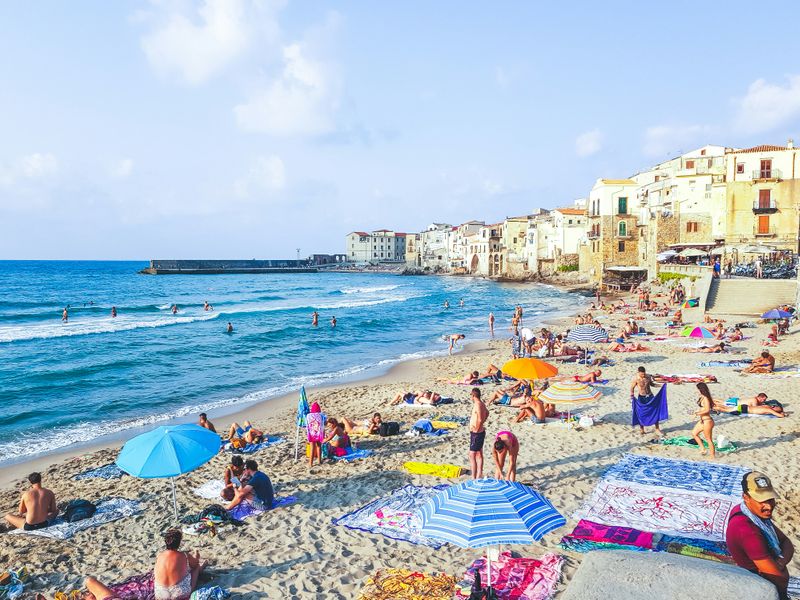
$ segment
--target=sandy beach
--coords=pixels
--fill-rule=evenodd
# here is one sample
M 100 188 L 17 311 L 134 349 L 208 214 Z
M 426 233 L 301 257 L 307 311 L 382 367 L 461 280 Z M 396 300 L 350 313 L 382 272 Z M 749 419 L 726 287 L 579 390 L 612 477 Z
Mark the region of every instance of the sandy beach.
M 459 427 L 444 437 L 358 437 L 358 448 L 374 450 L 370 457 L 350 463 L 323 464 L 310 470 L 305 460 L 294 460 L 296 394 L 264 403 L 214 423 L 220 431 L 232 421 L 248 418 L 270 435 L 281 436 L 287 441 L 252 455 L 275 485 L 276 495 L 297 497 L 294 503 L 246 520 L 244 526 L 221 528 L 218 535 L 184 536 L 184 550 L 197 550 L 210 564 L 202 580 L 226 588 L 237 598 L 357 598 L 365 577 L 384 567 L 405 567 L 428 572 L 441 571 L 461 578 L 466 567 L 483 553 L 447 545 L 437 550 L 333 525 L 331 521 L 405 484 L 432 485 L 457 481 L 410 474 L 401 467 L 408 460 L 468 466 L 468 427 Z M 700 368 L 699 363 L 720 356 L 683 352 L 685 345 L 698 345 L 699 340 L 680 338 L 660 342 L 641 340 L 651 351 L 619 354 L 601 351 L 616 363 L 601 368 L 609 383 L 598 388 L 604 393 L 598 401 L 575 410 L 601 419 L 589 428 L 571 428 L 557 421 L 539 427 L 529 422 L 511 423 L 517 409 L 489 406 L 488 440 L 501 430 L 510 429 L 520 440 L 518 479 L 542 492 L 567 519 L 566 526 L 546 536 L 540 545 L 505 547 L 524 556 L 539 556 L 551 550 L 567 557 L 559 592 L 564 590 L 584 555 L 561 551 L 557 542 L 574 527 L 573 513 L 590 494 L 605 469 L 627 452 L 704 461 L 697 449 L 660 445 L 652 432 L 642 436 L 631 424 L 630 384 L 637 367 L 643 364 L 650 373 L 675 374 L 713 373 L 719 382 L 710 385 L 714 399 L 749 398 L 762 391 L 785 404 L 789 418 L 746 418 L 729 415 L 716 415 L 715 437 L 721 434 L 739 446 L 736 452 L 718 454 L 716 461 L 761 470 L 769 475 L 781 495 L 775 521 L 797 546 L 800 542 L 800 467 L 797 463 L 798 435 L 796 408 L 792 392 L 797 380 L 777 375 L 743 375 L 730 368 Z M 72 475 L 114 461 L 119 447 L 82 449 L 80 454 L 52 456 L 0 471 L 0 507 L 4 513 L 15 511 L 23 485 L 22 476 L 35 468 L 41 469 L 45 486 L 53 490 L 60 501 L 81 497 L 93 501 L 109 495 L 140 500 L 143 513 L 77 533 L 71 540 L 57 541 L 29 536 L 3 535 L 0 556 L 2 568 L 27 568 L 32 575 L 28 589 L 48 596 L 78 587 L 88 574 L 112 584 L 150 570 L 162 545 L 161 533 L 173 524 L 168 481 L 132 478 L 72 480 Z M 490 363 L 500 366 L 512 357 L 507 331 L 497 331 L 496 340 L 472 345 L 455 355 L 402 363 L 383 376 L 356 383 L 307 391 L 329 416 L 362 420 L 378 410 L 385 420 L 404 422 L 403 432 L 419 418 L 436 414 L 468 417 L 470 411 L 469 386 L 446 384 L 443 380 L 459 380 L 472 370 L 484 371 Z M 694 425 L 697 393 L 694 384 L 671 384 L 668 392 L 670 419 L 661 426 L 667 436 L 688 435 Z M 212 479 L 220 479 L 230 455 L 222 453 L 201 468 L 176 480 L 181 511 L 194 514 L 212 502 L 194 495 L 191 490 Z M 397 393 L 428 388 L 456 400 L 440 408 L 388 406 Z M 733 344 L 738 353 L 724 358 L 753 357 L 761 351 L 768 325 L 743 330 L 748 339 Z M 772 351 L 779 366 L 800 364 L 799 336 L 790 333 Z M 629 315 L 596 313 L 604 327 L 614 334 Z M 664 319 L 648 317 L 642 325 L 657 336 L 665 335 Z M 589 367 L 572 363 L 559 365 L 561 375 L 584 373 Z M 493 474 L 490 445 L 486 445 L 486 473 Z M 800 558 L 788 565 L 791 574 L 800 573 Z M 482 385 L 483 394 L 491 394 L 498 386 Z M 572 321 L 565 318 L 555 332 L 563 331 Z M 749 319 L 728 317 L 728 325 Z

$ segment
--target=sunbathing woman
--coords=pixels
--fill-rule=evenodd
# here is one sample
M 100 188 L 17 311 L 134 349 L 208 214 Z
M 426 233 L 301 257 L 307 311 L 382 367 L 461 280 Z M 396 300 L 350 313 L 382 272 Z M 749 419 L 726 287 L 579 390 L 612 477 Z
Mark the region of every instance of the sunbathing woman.
M 382 421 L 380 413 L 375 412 L 371 419 L 365 420 L 362 424 L 358 424 L 344 416 L 340 421 L 348 434 L 357 435 L 373 435 L 379 432 Z
M 424 405 L 436 405 L 441 399 L 441 395 L 428 390 L 424 391 L 410 392 L 403 394 L 398 394 L 391 403 L 391 405 L 397 405 L 402 403 Z
M 720 342 L 717 346 L 703 346 L 696 348 L 684 348 L 682 352 L 697 353 L 726 353 L 726 347 L 724 342 Z
M 625 343 L 620 341 L 621 338 L 617 338 L 617 339 L 609 344 L 608 350 L 616 352 L 626 352 L 649 351 L 649 348 L 643 346 L 638 342 Z
M 223 478 L 225 487 L 222 492 L 221 496 L 229 501 L 232 497 L 231 493 L 243 484 L 242 479 L 244 471 L 244 461 L 241 455 L 232 455 L 230 463 L 225 469 Z
M 346 456 L 351 446 L 350 436 L 345 431 L 342 425 L 335 418 L 329 418 L 326 424 L 326 428 L 328 432 L 322 444 L 328 446 L 328 456 Z

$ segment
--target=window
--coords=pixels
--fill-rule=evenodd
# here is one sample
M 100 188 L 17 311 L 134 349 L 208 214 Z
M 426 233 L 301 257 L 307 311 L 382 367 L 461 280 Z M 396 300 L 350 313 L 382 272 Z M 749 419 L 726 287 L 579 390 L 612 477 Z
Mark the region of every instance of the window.
M 743 174 L 745 171 L 745 167 L 744 163 L 737 163 L 736 166 L 736 173 L 739 174 Z
M 770 231 L 769 220 L 769 216 L 758 216 L 758 234 L 768 234 Z
M 707 161 L 707 165 L 710 169 L 713 165 L 713 159 L 708 159 Z
M 626 237 L 627 233 L 627 226 L 626 222 L 623 221 L 618 224 L 618 231 L 619 237 Z
M 655 175 L 655 177 L 654 181 L 656 182 L 660 181 L 660 175 Z
M 619 198 L 618 199 L 618 214 L 623 215 L 627 214 L 627 198 L 625 197 L 621 197 Z
M 572 225 L 573 224 L 573 220 L 571 219 L 569 219 L 568 222 L 569 225 Z
M 758 208 L 763 209 L 771 208 L 770 207 L 771 193 L 769 189 L 761 189 L 759 191 L 758 204 Z
M 625 242 L 623 241 L 619 241 L 618 244 L 618 251 L 621 252 L 625 252 Z
M 712 189 L 712 185 L 710 184 L 706 184 L 705 186 L 705 190 L 706 192 L 710 192 Z
M 760 177 L 766 179 L 771 178 L 772 174 L 771 173 L 771 159 L 760 160 Z
M 686 232 L 689 233 L 694 233 L 698 232 L 699 224 L 698 222 L 691 222 L 691 221 L 686 223 Z
M 687 160 L 685 166 L 686 169 L 693 169 L 695 165 L 695 161 L 693 160 Z

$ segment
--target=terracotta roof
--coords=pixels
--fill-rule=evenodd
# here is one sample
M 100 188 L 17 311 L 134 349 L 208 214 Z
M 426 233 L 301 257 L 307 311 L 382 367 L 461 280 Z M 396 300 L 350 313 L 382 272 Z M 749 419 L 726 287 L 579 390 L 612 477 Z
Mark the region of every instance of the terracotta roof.
M 378 230 L 374 230 L 374 233 L 389 232 L 392 230 L 384 229 L 380 229 Z
M 587 211 L 585 209 L 569 208 L 558 208 L 554 210 L 566 215 L 586 215 Z
M 356 231 L 354 232 L 351 233 L 354 234 L 361 236 L 369 236 L 369 233 L 365 232 Z
M 761 145 L 745 149 L 731 151 L 728 153 L 734 154 L 745 153 L 768 152 L 791 150 L 793 149 L 788 147 L 783 146 L 769 145 Z
M 407 235 L 407 233 L 397 232 L 395 232 L 395 237 L 406 237 Z

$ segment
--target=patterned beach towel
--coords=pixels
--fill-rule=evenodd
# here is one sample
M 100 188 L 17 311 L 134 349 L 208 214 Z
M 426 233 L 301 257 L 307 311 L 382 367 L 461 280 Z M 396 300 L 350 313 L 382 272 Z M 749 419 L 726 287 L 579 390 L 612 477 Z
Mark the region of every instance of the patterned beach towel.
M 240 449 L 235 449 L 230 443 L 226 443 L 223 445 L 223 449 L 228 452 L 233 452 L 245 454 L 251 454 L 284 442 L 284 438 L 278 437 L 268 437 L 262 442 L 254 444 L 248 444 Z
M 333 521 L 334 525 L 343 525 L 349 528 L 370 533 L 378 533 L 390 538 L 435 548 L 442 547 L 443 542 L 425 537 L 420 533 L 421 519 L 418 513 L 422 506 L 433 496 L 449 486 L 441 485 L 430 487 L 407 485 L 394 491 L 387 496 L 379 498 L 368 504 Z
M 727 548 L 725 542 L 716 542 L 693 538 L 687 538 L 667 535 L 663 535 L 656 545 L 655 550 L 657 551 L 673 553 L 698 558 L 731 564 L 734 562 Z
M 87 519 L 74 522 L 64 522 L 62 518 L 57 518 L 54 524 L 42 529 L 30 531 L 18 529 L 12 530 L 8 534 L 16 534 L 31 535 L 60 540 L 66 540 L 83 530 L 104 524 L 139 513 L 142 509 L 139 502 L 123 498 L 111 498 L 97 504 L 97 510 L 93 516 Z
M 118 584 L 113 585 L 108 587 L 113 592 L 113 597 L 122 600 L 154 600 L 154 575 L 152 572 L 148 574 L 133 576 Z
M 485 558 L 478 559 L 467 569 L 463 579 L 456 587 L 456 598 L 467 600 L 470 596 L 470 589 L 474 581 L 476 571 L 480 572 L 481 582 L 484 587 L 490 583 L 496 593 L 499 600 L 547 600 L 553 597 L 556 587 L 561 578 L 561 572 L 564 560 L 562 556 L 550 552 L 540 559 L 530 558 L 514 558 L 509 551 L 501 553 L 498 560 L 491 563 L 491 582 L 487 581 L 487 567 Z
M 241 521 L 249 517 L 261 514 L 268 511 L 265 509 L 257 509 L 247 502 L 243 502 L 227 512 L 232 518 Z M 287 497 L 274 498 L 272 508 L 273 510 L 293 503 L 297 501 L 297 498 L 293 496 L 285 496 Z
M 585 520 L 581 520 L 570 535 L 572 537 L 585 540 L 604 543 L 612 543 L 627 546 L 635 546 L 648 549 L 653 548 L 653 533 L 642 531 L 628 527 L 610 526 Z
M 406 569 L 381 569 L 374 574 L 366 578 L 359 600 L 452 600 L 455 588 L 455 577 L 440 573 L 430 574 L 413 571 Z
M 723 540 L 727 516 L 731 509 L 739 500 L 735 497 L 663 487 L 651 486 L 629 481 L 602 479 L 591 496 L 574 515 L 575 520 L 584 519 L 604 524 L 631 527 L 639 530 L 718 541 Z
M 749 359 L 745 359 L 741 360 L 719 360 L 713 361 L 701 362 L 698 366 L 702 368 L 715 367 L 722 367 L 743 368 L 749 366 L 752 361 Z
M 740 466 L 696 461 L 675 459 L 626 453 L 619 462 L 611 466 L 603 475 L 604 480 L 612 479 L 649 485 L 737 497 L 741 495 L 741 478 L 749 470 Z
M 568 535 L 563 537 L 559 543 L 560 547 L 565 550 L 581 553 L 585 553 L 598 550 L 627 550 L 645 552 L 650 551 L 650 549 L 637 546 L 633 546 L 606 542 L 597 542 L 574 537 Z
M 717 377 L 711 374 L 656 374 L 652 376 L 655 383 L 674 383 L 678 384 L 685 383 L 698 383 L 702 382 L 709 383 L 717 383 Z
M 93 469 L 88 470 L 73 476 L 72 479 L 77 480 L 93 479 L 97 478 L 106 480 L 117 479 L 125 475 L 125 472 L 114 463 L 110 463 Z

